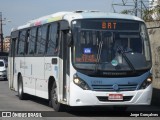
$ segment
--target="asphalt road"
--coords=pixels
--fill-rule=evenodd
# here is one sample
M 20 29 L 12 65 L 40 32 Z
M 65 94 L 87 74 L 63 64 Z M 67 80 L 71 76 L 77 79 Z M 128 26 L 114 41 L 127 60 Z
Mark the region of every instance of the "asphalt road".
M 25 120 L 35 120 L 33 119 L 40 120 L 52 119 L 61 120 L 63 119 L 68 120 L 94 120 L 120 120 L 132 120 L 137 119 L 142 120 L 146 120 L 147 118 L 151 120 L 158 120 L 160 119 L 160 107 L 151 105 L 152 106 L 130 106 L 127 110 L 126 112 L 116 111 L 111 107 L 71 107 L 66 110 L 68 110 L 67 112 L 59 113 L 54 112 L 54 110 L 48 105 L 48 101 L 44 99 L 32 96 L 29 96 L 27 100 L 19 100 L 18 95 L 17 97 L 17 92 L 13 91 L 10 90 L 8 86 L 8 81 L 0 81 L 0 114 L 5 111 L 14 113 L 13 112 L 15 111 L 20 114 L 23 115 L 27 114 L 28 115 L 29 114 L 24 112 L 32 112 L 30 113 L 35 112 L 49 117 L 35 118 L 25 118 Z M 14 118 L 0 118 L 0 120 L 21 120 L 22 118 L 14 116 Z M 142 116 L 138 118 L 132 117 L 122 117 L 125 115 L 129 116 L 132 114 L 134 116 L 138 116 L 136 115 Z M 152 114 L 152 117 L 142 117 L 144 114 L 144 116 L 148 114 Z M 153 115 L 158 115 L 159 117 L 153 117 Z M 41 111 L 46 111 L 44 112 Z

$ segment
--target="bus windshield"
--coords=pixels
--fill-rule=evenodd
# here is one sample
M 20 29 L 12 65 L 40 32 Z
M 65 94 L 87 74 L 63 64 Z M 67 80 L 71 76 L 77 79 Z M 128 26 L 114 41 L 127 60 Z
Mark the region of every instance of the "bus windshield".
M 146 70 L 151 68 L 151 55 L 149 42 L 149 38 L 147 32 L 146 26 L 143 22 L 120 20 L 93 20 L 89 19 L 91 20 L 76 20 L 72 21 L 72 25 L 73 45 L 73 64 L 76 69 L 90 70 L 111 71 L 127 71 Z

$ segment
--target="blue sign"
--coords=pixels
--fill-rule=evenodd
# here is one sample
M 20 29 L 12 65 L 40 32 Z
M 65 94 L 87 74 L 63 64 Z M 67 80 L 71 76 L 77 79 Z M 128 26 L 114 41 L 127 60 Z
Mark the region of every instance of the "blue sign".
M 91 48 L 84 48 L 84 54 L 91 54 Z

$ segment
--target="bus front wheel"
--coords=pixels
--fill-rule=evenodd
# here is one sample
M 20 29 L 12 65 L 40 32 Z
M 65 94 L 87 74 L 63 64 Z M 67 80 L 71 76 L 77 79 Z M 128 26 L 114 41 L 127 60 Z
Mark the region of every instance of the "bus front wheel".
M 18 96 L 20 100 L 24 100 L 25 99 L 25 95 L 23 91 L 23 82 L 21 74 L 18 78 Z
M 57 88 L 56 83 L 54 82 L 51 90 L 50 95 L 51 98 L 50 98 L 53 109 L 58 112 L 63 111 L 64 111 L 64 105 L 58 102 Z

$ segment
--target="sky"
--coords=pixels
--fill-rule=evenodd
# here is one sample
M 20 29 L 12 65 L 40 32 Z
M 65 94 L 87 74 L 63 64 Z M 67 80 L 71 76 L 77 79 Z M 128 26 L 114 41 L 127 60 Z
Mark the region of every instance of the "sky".
M 15 28 L 26 23 L 27 22 L 33 19 L 34 19 L 47 15 L 62 11 L 66 11 L 85 10 L 98 10 L 108 12 L 113 12 L 112 5 L 113 2 L 118 1 L 118 2 L 121 0 L 0 0 L 0 12 L 2 12 L 2 16 L 4 20 L 5 17 L 7 19 L 2 23 L 6 25 L 3 25 L 3 37 L 8 36 L 9 36 L 12 28 Z

